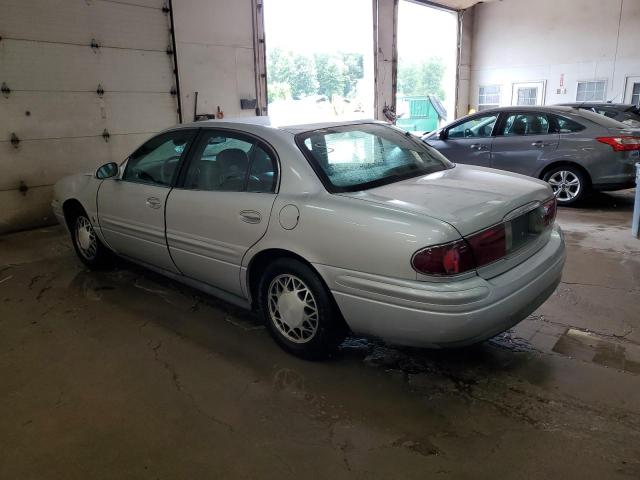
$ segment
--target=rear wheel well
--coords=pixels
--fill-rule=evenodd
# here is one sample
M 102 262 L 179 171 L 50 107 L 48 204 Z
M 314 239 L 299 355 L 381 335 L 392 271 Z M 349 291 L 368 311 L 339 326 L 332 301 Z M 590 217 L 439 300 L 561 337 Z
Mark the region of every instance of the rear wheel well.
M 65 220 L 70 232 L 73 228 L 73 220 L 78 214 L 85 213 L 85 211 L 82 205 L 78 200 L 74 199 L 69 199 L 64 202 L 62 207 L 64 215 Z
M 328 295 L 334 303 L 337 312 L 341 312 L 330 290 L 322 277 L 312 264 L 301 256 L 288 250 L 272 248 L 262 251 L 255 255 L 249 264 L 247 272 L 247 276 L 252 308 L 257 309 L 258 290 L 261 277 L 267 266 L 274 261 L 281 258 L 288 258 L 296 260 L 304 264 L 308 267 L 316 274 L 327 291 Z M 341 320 L 346 324 L 340 313 Z
M 565 161 L 558 161 L 548 165 L 540 172 L 539 178 L 544 180 L 544 176 L 551 170 L 562 166 L 571 167 L 581 172 L 581 173 L 588 182 L 588 187 L 592 186 L 591 185 L 591 178 L 589 172 L 583 167 L 577 163 L 570 161 L 563 160 Z
M 297 260 L 311 268 L 321 279 L 324 285 L 324 281 L 313 266 L 302 257 L 288 250 L 282 249 L 268 249 L 260 252 L 254 256 L 249 264 L 247 272 L 248 285 L 252 303 L 252 307 L 257 307 L 256 303 L 258 296 L 258 288 L 262 274 L 268 265 L 277 259 L 284 258 L 289 258 Z

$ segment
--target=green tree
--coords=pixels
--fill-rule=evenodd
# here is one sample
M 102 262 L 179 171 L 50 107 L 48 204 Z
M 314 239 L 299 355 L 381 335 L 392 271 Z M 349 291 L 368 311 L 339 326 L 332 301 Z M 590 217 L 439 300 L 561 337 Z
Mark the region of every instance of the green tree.
M 291 88 L 289 84 L 285 82 L 269 82 L 267 88 L 268 98 L 269 102 L 277 100 L 287 100 L 292 98 Z
M 318 90 L 318 85 L 316 65 L 314 57 L 305 55 L 293 55 L 293 70 L 288 81 L 291 87 L 291 92 L 294 98 L 298 98 L 310 95 L 316 94 Z
M 288 83 L 291 75 L 294 68 L 292 52 L 286 52 L 279 48 L 276 48 L 267 52 L 267 74 L 269 83 L 273 82 L 275 83 L 279 82 Z
M 356 82 L 364 77 L 364 60 L 362 54 L 352 53 L 343 54 L 343 62 L 346 67 L 346 80 L 344 86 L 344 96 L 350 96 L 351 94 L 355 94 Z
M 341 56 L 325 53 L 317 53 L 314 55 L 317 71 L 318 93 L 326 96 L 330 98 L 333 94 L 344 95 L 347 78 L 346 76 L 347 68 L 343 61 Z
M 399 93 L 409 96 L 425 96 L 430 94 L 434 95 L 442 101 L 445 100 L 445 93 L 442 84 L 445 68 L 443 61 L 437 57 L 432 57 L 421 63 L 415 63 L 405 62 L 400 59 L 398 69 L 398 89 Z

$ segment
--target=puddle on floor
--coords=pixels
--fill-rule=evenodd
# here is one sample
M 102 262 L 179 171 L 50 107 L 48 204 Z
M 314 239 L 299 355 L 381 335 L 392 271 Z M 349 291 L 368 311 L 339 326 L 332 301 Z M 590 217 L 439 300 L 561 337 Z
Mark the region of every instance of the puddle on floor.
M 560 337 L 553 348 L 554 352 L 566 355 L 571 357 L 636 374 L 640 374 L 640 345 L 614 340 L 592 333 L 570 328 Z

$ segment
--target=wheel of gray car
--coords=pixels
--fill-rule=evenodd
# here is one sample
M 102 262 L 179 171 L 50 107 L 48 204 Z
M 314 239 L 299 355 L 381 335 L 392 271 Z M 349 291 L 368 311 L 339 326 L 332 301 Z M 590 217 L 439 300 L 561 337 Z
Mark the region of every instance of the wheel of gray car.
M 82 210 L 76 212 L 71 219 L 70 224 L 72 242 L 77 255 L 84 264 L 93 269 L 102 269 L 111 265 L 113 258 L 112 252 L 100 241 L 86 213 Z
M 295 259 L 283 258 L 275 261 L 266 268 L 260 280 L 258 298 L 260 309 L 270 332 L 275 341 L 285 350 L 301 357 L 309 359 L 321 359 L 330 356 L 346 336 L 347 328 L 333 299 L 318 275 L 303 263 Z
M 549 183 L 556 197 L 558 204 L 563 205 L 570 205 L 580 201 L 588 194 L 588 181 L 583 173 L 574 167 L 570 166 L 559 166 L 549 171 L 544 175 L 543 179 Z

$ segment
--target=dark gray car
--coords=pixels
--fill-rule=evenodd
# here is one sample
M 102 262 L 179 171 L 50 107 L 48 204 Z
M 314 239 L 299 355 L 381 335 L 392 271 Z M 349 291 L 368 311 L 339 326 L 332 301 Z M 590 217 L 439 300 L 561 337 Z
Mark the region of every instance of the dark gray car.
M 506 107 L 487 110 L 463 118 L 424 136 L 423 140 L 437 149 L 453 162 L 476 165 L 506 170 L 542 179 L 550 183 L 560 204 L 572 204 L 582 199 L 592 190 L 608 191 L 631 188 L 635 185 L 634 163 L 640 161 L 640 130 L 590 111 L 568 107 Z
M 640 128 L 640 108 L 638 105 L 617 103 L 580 102 L 579 102 L 572 103 L 558 104 L 561 106 L 567 106 L 586 110 L 603 115 L 623 123 L 633 128 Z

